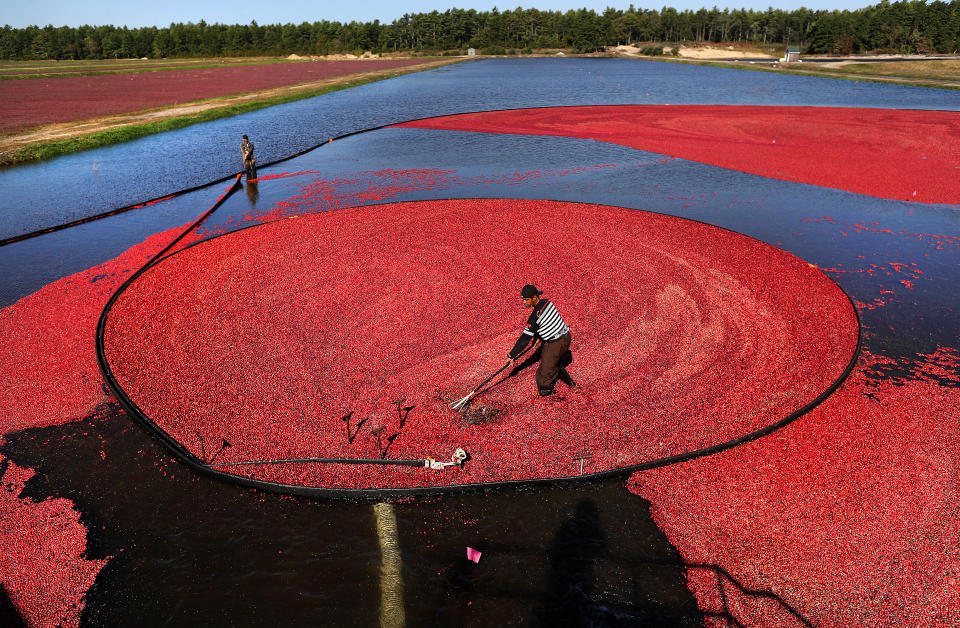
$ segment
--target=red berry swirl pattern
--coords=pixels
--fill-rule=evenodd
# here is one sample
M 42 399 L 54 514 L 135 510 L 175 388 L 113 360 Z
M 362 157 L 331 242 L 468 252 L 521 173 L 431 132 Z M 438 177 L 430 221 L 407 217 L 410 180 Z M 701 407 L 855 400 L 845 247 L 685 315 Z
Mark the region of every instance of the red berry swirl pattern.
M 653 462 L 738 439 L 781 421 L 821 395 L 842 377 L 856 351 L 860 329 L 851 302 L 836 284 L 803 260 L 752 238 L 697 222 L 618 207 L 537 200 L 469 199 L 409 202 L 352 208 L 275 222 L 208 240 L 164 259 L 127 287 L 109 311 L 103 345 L 117 384 L 153 423 L 196 457 L 209 459 L 223 438 L 233 446 L 219 454 L 218 462 L 315 457 L 358 458 L 446 458 L 459 446 L 472 456 L 462 469 L 436 471 L 407 467 L 328 464 L 283 464 L 230 466 L 231 473 L 257 480 L 304 487 L 380 489 L 530 480 L 577 475 L 602 472 Z M 448 407 L 501 365 L 526 320 L 518 289 L 535 282 L 557 305 L 573 332 L 575 390 L 559 384 L 556 399 L 538 399 L 530 365 L 479 395 L 464 414 Z

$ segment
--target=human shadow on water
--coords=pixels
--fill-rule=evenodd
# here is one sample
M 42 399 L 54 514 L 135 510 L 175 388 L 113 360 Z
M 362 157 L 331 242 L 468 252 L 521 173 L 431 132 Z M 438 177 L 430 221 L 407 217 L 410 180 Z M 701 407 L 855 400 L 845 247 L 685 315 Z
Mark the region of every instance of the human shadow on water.
M 88 417 L 59 426 L 31 429 L 5 435 L 0 456 L 36 471 L 18 497 L 39 502 L 55 496 L 72 500 L 87 531 L 86 560 L 109 559 L 85 597 L 81 625 L 131 625 L 145 618 L 172 625 L 313 625 L 319 613 L 332 625 L 373 625 L 377 623 L 381 552 L 370 505 L 291 498 L 210 480 L 177 462 L 114 404 L 104 404 Z M 521 623 L 546 626 L 702 626 L 707 616 L 738 625 L 737 610 L 746 606 L 771 610 L 799 625 L 811 624 L 775 594 L 746 587 L 716 565 L 688 565 L 652 519 L 649 503 L 626 490 L 621 478 L 533 488 L 491 490 L 395 503 L 408 625 L 500 626 Z M 695 576 L 701 586 L 714 573 L 721 605 L 700 610 L 687 582 Z M 17 625 L 18 616 L 4 607 L 5 596 L 0 590 L 0 625 Z M 481 551 L 479 562 L 468 558 L 466 547 Z
M 397 504 L 402 538 L 416 538 L 417 544 L 404 546 L 408 623 L 419 625 L 651 626 L 702 626 L 704 617 L 686 584 L 683 560 L 649 516 L 649 504 L 626 491 L 620 479 L 532 489 L 491 491 L 481 494 L 447 498 L 433 504 L 434 511 Z M 630 561 L 621 557 L 642 552 L 654 560 Z M 477 562 L 467 558 L 466 547 L 482 552 Z
M 621 479 L 613 479 L 517 490 L 490 491 L 396 506 L 404 559 L 405 601 L 409 625 L 500 627 L 504 625 L 636 627 L 701 627 L 708 618 L 727 626 L 751 625 L 749 619 L 758 613 L 778 619 L 782 625 L 805 627 L 812 624 L 774 592 L 746 587 L 717 565 L 688 564 L 652 519 L 649 502 L 626 490 Z M 705 608 L 700 608 L 689 584 L 695 581 Z
M 591 599 L 595 581 L 595 571 L 599 557 L 606 553 L 606 538 L 596 506 L 591 499 L 582 499 L 577 506 L 576 512 L 561 525 L 555 536 L 549 552 L 550 569 L 547 586 L 547 590 L 538 613 L 538 624 L 542 626 L 586 626 L 595 624 L 594 619 L 602 617 L 603 612 Z

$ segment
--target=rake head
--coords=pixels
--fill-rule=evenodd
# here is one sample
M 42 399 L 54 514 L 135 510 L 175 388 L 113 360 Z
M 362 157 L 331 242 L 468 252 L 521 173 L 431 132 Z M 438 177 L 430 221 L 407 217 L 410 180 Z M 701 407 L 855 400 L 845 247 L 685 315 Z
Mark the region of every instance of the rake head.
M 463 410 L 471 398 L 475 395 L 487 384 L 509 366 L 513 364 L 514 360 L 509 360 L 495 372 L 478 385 L 476 388 L 463 398 L 449 405 L 451 408 L 459 412 Z
M 475 393 L 472 392 L 467 395 L 459 400 L 454 402 L 449 405 L 454 410 L 461 413 Z

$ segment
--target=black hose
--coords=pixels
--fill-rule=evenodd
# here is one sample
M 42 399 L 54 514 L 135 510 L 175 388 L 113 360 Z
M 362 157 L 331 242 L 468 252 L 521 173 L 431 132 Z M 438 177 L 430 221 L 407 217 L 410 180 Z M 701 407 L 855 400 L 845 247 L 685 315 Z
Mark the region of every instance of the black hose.
M 425 459 L 368 459 L 346 458 L 299 458 L 295 459 L 284 459 L 215 463 L 208 464 L 212 467 L 250 465 L 273 464 L 306 463 L 339 464 L 373 464 L 402 466 L 423 467 L 427 465 Z
M 95 347 L 98 364 L 106 385 L 127 413 L 136 419 L 166 445 L 180 456 L 197 464 L 203 464 L 194 454 L 148 419 L 142 411 L 127 395 L 115 378 L 106 356 L 104 336 L 108 314 L 119 297 L 132 283 L 156 263 L 181 240 L 194 230 L 208 218 L 240 187 L 241 174 L 237 174 L 233 184 L 213 205 L 162 250 L 149 260 L 120 286 L 110 298 L 102 311 L 97 324 L 95 335 Z
M 142 426 L 192 469 L 217 479 L 247 487 L 303 497 L 379 501 L 385 499 L 404 499 L 413 496 L 431 496 L 441 494 L 462 494 L 487 491 L 493 489 L 516 489 L 543 486 L 571 485 L 617 478 L 624 478 L 633 473 L 671 465 L 719 453 L 764 437 L 786 426 L 809 412 L 833 394 L 847 379 L 858 362 L 864 342 L 860 315 L 850 295 L 832 278 L 827 277 L 846 297 L 857 323 L 857 343 L 844 370 L 826 389 L 803 406 L 777 421 L 760 429 L 722 443 L 643 462 L 586 474 L 556 477 L 405 487 L 358 488 L 354 489 L 299 485 L 258 479 L 217 469 L 200 459 L 146 416 L 126 395 L 114 377 L 106 360 L 102 336 L 106 318 L 113 303 L 136 277 L 130 278 L 117 292 L 104 309 L 97 331 L 97 358 L 108 386 L 125 410 Z M 688 221 L 735 233 L 736 231 L 694 219 L 681 218 Z M 240 186 L 235 185 L 207 214 L 211 212 Z M 147 266 L 159 262 L 166 250 L 153 258 Z M 183 237 L 205 219 L 206 215 L 181 235 Z M 264 226 L 260 223 L 247 228 Z M 227 233 L 213 237 L 225 237 Z M 148 268 L 144 267 L 137 276 Z
M 220 179 L 174 192 L 170 194 L 108 211 L 72 221 L 0 240 L 0 247 L 17 242 L 64 229 L 80 225 L 100 219 L 116 215 L 134 209 L 141 208 L 210 186 L 225 182 L 238 175 L 232 174 Z
M 141 208 L 213 185 L 227 181 L 232 178 L 242 176 L 244 172 L 229 175 L 210 182 L 173 192 L 164 196 L 129 205 L 65 223 L 6 238 L 0 240 L 0 247 L 31 238 L 116 215 L 134 209 Z M 297 152 L 291 155 L 258 166 L 264 168 L 293 159 L 321 147 L 334 141 L 370 131 L 382 129 L 399 123 L 390 123 L 380 126 L 346 133 Z

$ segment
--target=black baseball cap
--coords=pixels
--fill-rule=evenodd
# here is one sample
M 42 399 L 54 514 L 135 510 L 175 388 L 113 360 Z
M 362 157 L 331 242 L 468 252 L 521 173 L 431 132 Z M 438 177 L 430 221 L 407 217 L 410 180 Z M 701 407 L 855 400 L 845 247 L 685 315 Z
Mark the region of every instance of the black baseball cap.
M 538 289 L 535 285 L 524 285 L 521 291 L 521 295 L 523 299 L 526 299 L 541 295 L 542 291 Z

